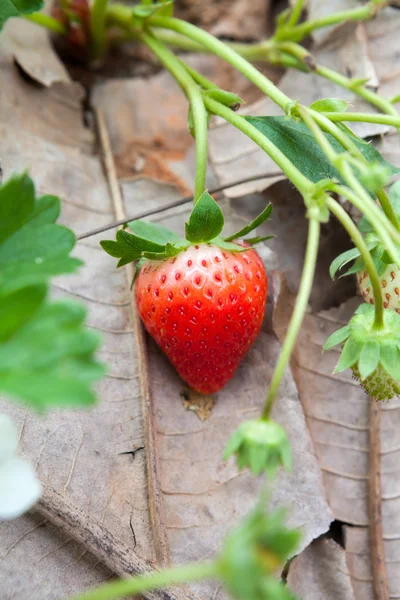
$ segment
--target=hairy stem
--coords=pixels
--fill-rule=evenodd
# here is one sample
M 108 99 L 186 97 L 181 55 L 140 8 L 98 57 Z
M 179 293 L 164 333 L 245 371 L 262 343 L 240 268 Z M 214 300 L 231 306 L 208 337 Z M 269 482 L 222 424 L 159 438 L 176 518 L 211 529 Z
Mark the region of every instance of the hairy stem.
M 94 0 L 91 11 L 90 16 L 91 49 L 92 58 L 98 58 L 103 55 L 106 47 L 106 17 L 108 0 Z
M 345 210 L 341 207 L 339 203 L 331 198 L 327 198 L 327 206 L 340 222 L 349 234 L 359 251 L 369 275 L 373 292 L 375 307 L 375 312 L 374 329 L 381 329 L 384 324 L 383 315 L 384 307 L 379 277 L 372 257 L 362 235 L 354 223 Z
M 23 16 L 25 19 L 35 23 L 49 30 L 63 35 L 67 34 L 68 30 L 67 27 L 57 20 L 50 16 L 43 13 L 24 14 Z
M 171 585 L 189 581 L 218 577 L 218 563 L 212 562 L 210 563 L 199 563 L 175 567 L 124 580 L 112 581 L 96 589 L 92 590 L 70 599 L 71 600 L 108 600 L 130 596 L 135 596 L 147 591 L 159 588 L 165 588 Z
M 195 203 L 204 191 L 205 187 L 207 164 L 207 154 L 208 130 L 207 113 L 204 103 L 202 94 L 200 89 L 181 62 L 175 55 L 150 33 L 144 31 L 139 38 L 148 46 L 161 62 L 169 71 L 182 88 L 190 103 L 193 117 L 195 134 L 196 148 L 196 171 L 194 201 Z
M 317 219 L 311 218 L 309 222 L 308 238 L 303 271 L 298 294 L 285 339 L 270 385 L 262 417 L 265 420 L 269 418 L 274 401 L 282 378 L 295 344 L 308 304 L 315 272 L 318 251 L 320 232 L 320 224 Z

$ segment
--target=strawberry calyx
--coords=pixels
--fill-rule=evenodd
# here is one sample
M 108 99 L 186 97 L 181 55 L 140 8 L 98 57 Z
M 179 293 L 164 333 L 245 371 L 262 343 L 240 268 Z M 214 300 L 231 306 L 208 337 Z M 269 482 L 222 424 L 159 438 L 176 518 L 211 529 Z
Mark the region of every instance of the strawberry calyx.
M 127 224 L 130 232 L 125 229 L 119 230 L 116 235 L 116 240 L 104 240 L 99 243 L 107 253 L 119 260 L 117 267 L 123 266 L 129 263 L 138 261 L 136 272 L 137 273 L 146 260 L 163 260 L 177 255 L 193 244 L 208 243 L 232 252 L 242 252 L 257 243 L 269 239 L 274 236 L 260 236 L 249 238 L 244 237 L 269 218 L 272 210 L 272 204 L 268 205 L 252 222 L 233 234 L 224 237 L 220 235 L 224 226 L 224 216 L 219 206 L 208 192 L 204 192 L 195 205 L 185 226 L 185 238 L 179 236 L 171 230 L 160 225 L 139 220 L 133 221 Z M 232 240 L 243 240 L 244 244 L 233 243 Z
M 240 470 L 248 466 L 254 475 L 259 475 L 264 470 L 272 476 L 279 466 L 283 466 L 289 471 L 291 468 L 291 455 L 290 444 L 285 431 L 279 424 L 271 420 L 257 419 L 247 421 L 241 424 L 231 437 L 225 449 L 223 456 L 225 460 L 236 453 L 238 469 Z
M 388 309 L 384 311 L 384 327 L 379 329 L 374 328 L 374 322 L 375 314 L 374 307 L 369 304 L 363 303 L 358 309 L 348 325 L 335 332 L 329 337 L 324 346 L 324 350 L 328 350 L 337 345 L 342 345 L 342 352 L 334 373 L 341 372 L 348 368 L 353 369 L 353 376 L 360 381 L 365 390 L 374 400 L 388 400 L 400 394 L 400 317 L 395 311 Z

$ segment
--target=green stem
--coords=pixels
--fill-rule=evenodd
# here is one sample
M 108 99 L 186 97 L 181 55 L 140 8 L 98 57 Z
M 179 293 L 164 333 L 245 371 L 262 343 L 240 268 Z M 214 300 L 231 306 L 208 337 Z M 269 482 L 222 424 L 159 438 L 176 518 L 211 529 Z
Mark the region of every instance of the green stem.
M 144 32 L 139 37 L 152 51 L 155 55 L 176 80 L 179 84 L 190 102 L 193 117 L 195 133 L 196 153 L 196 173 L 194 199 L 195 203 L 205 190 L 205 186 L 208 154 L 207 153 L 208 129 L 207 111 L 206 111 L 202 94 L 200 89 L 177 57 L 151 34 L 152 33 Z
M 68 30 L 67 27 L 57 20 L 50 16 L 43 13 L 34 13 L 30 14 L 22 15 L 25 19 L 35 23 L 49 30 L 63 35 L 67 34 Z
M 295 306 L 293 312 L 279 358 L 270 385 L 262 417 L 265 420 L 269 418 L 274 401 L 283 375 L 291 355 L 307 308 L 310 295 L 316 266 L 318 251 L 320 232 L 320 224 L 317 219 L 311 218 L 309 222 L 308 238 L 303 271 Z
M 173 30 L 196 41 L 229 63 L 245 76 L 285 111 L 287 106 L 291 102 L 290 98 L 280 90 L 265 76 L 233 49 L 228 46 L 208 33 L 190 24 L 178 19 L 166 17 L 159 17 L 155 16 L 148 19 L 152 26 Z
M 375 16 L 379 10 L 389 3 L 388 1 L 376 2 L 376 0 L 371 1 L 359 8 L 333 13 L 312 21 L 307 21 L 295 27 L 285 27 L 278 31 L 275 37 L 278 40 L 300 40 L 307 36 L 314 30 L 341 23 L 348 21 L 363 21 L 368 20 Z
M 397 218 L 389 199 L 384 189 L 382 188 L 377 191 L 376 194 L 384 212 L 390 221 L 396 228 L 396 229 L 400 230 L 400 225 Z
M 315 72 L 319 75 L 327 79 L 328 79 L 346 89 L 350 90 L 370 103 L 378 108 L 384 113 L 397 117 L 399 117 L 399 114 L 390 101 L 380 96 L 371 90 L 369 90 L 363 85 L 354 85 L 351 79 L 346 77 L 327 67 L 320 65 L 316 65 Z
M 391 115 L 387 115 L 363 113 L 355 113 L 347 112 L 343 113 L 327 112 L 320 113 L 333 122 L 353 122 L 376 123 L 387 125 L 395 127 L 400 127 L 400 114 L 396 117 Z
M 92 56 L 94 58 L 102 57 L 105 51 L 107 41 L 106 34 L 106 17 L 108 0 L 94 0 L 90 15 L 91 48 Z
M 292 10 L 289 18 L 287 23 L 287 27 L 291 27 L 295 26 L 298 22 L 301 16 L 303 10 L 304 4 L 304 0 L 297 0 L 295 5 Z
M 208 563 L 192 564 L 175 567 L 161 571 L 156 571 L 129 579 L 113 581 L 95 589 L 74 597 L 69 600 L 108 600 L 130 596 L 135 596 L 144 592 L 160 588 L 166 588 L 170 586 L 184 582 L 218 577 L 219 568 L 216 562 Z
M 384 325 L 384 312 L 383 301 L 379 277 L 372 257 L 365 242 L 363 237 L 352 220 L 344 209 L 340 206 L 338 202 L 331 198 L 327 198 L 327 205 L 330 210 L 342 224 L 358 249 L 367 269 L 370 279 L 373 292 L 375 307 L 375 312 L 374 329 L 381 329 Z
M 205 96 L 204 101 L 206 107 L 210 112 L 221 117 L 233 125 L 244 133 L 266 152 L 272 159 L 282 170 L 288 178 L 304 196 L 314 188 L 314 184 L 304 176 L 282 152 L 279 148 L 275 145 L 243 117 L 217 101 Z

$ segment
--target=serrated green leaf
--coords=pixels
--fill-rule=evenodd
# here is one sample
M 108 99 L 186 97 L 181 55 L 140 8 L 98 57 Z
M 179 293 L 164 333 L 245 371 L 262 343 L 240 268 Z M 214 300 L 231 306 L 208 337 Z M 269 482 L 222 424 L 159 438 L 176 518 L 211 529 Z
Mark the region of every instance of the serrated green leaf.
M 348 325 L 334 332 L 326 341 L 323 347 L 323 350 L 327 351 L 338 345 L 343 343 L 349 336 L 351 331 Z
M 140 220 L 136 220 L 128 223 L 128 226 L 133 233 L 138 237 L 160 245 L 164 245 L 168 243 L 182 242 L 186 241 L 169 229 L 161 225 Z
M 16 330 L 17 330 L 30 320 L 42 304 L 47 294 L 47 287 L 44 285 L 37 285 L 19 289 L 8 294 L 0 294 L 0 343 L 3 342 L 13 335 Z
M 43 0 L 0 0 L 0 31 L 6 21 L 10 18 L 19 16 L 19 15 L 32 13 L 38 11 L 42 9 L 44 4 Z
M 188 221 L 185 226 L 186 237 L 189 241 L 194 243 L 201 242 L 207 242 L 217 237 L 222 230 L 224 223 L 223 213 L 218 205 L 208 192 L 204 192 L 196 203 L 193 209 Z
M 364 342 L 354 337 L 350 337 L 345 343 L 343 348 L 339 362 L 334 371 L 335 374 L 346 369 L 354 365 L 358 360 L 364 345 Z
M 380 351 L 380 361 L 382 365 L 388 373 L 398 381 L 400 381 L 400 349 L 393 344 L 382 344 Z
M 344 112 L 349 108 L 349 103 L 343 100 L 334 98 L 328 98 L 322 99 L 316 101 L 310 105 L 310 108 L 316 111 L 321 112 Z
M 357 273 L 363 269 L 365 269 L 365 265 L 363 260 L 361 256 L 359 258 L 355 260 L 354 264 L 344 273 L 343 273 L 340 277 L 348 276 Z
M 35 202 L 35 191 L 33 183 L 26 173 L 21 175 L 16 175 L 7 180 L 0 188 L 0 244 L 2 242 L 21 227 L 29 218 L 33 213 Z
M 361 380 L 363 380 L 370 375 L 377 367 L 379 363 L 380 355 L 380 347 L 377 341 L 370 340 L 365 343 L 362 349 L 358 362 L 358 367 L 360 375 Z
M 270 202 L 265 208 L 252 222 L 235 233 L 229 236 L 224 238 L 227 242 L 236 239 L 242 238 L 249 233 L 255 229 L 267 220 L 268 220 L 271 214 L 273 206 Z
M 0 391 L 15 398 L 29 403 L 36 409 L 42 411 L 53 406 L 75 406 L 92 404 L 95 400 L 95 394 L 91 388 L 92 384 L 104 374 L 104 367 L 92 357 L 99 343 L 99 337 L 92 331 L 84 328 L 85 309 L 77 303 L 67 302 L 44 303 L 30 319 L 0 346 Z
M 254 126 L 280 149 L 302 173 L 306 177 L 314 183 L 326 178 L 338 180 L 344 183 L 340 173 L 331 164 L 315 140 L 311 132 L 303 122 L 290 120 L 285 117 L 245 117 L 247 121 Z M 392 165 L 385 160 L 374 146 L 365 142 L 354 136 L 353 140 L 368 162 L 387 166 L 391 174 L 400 173 L 400 169 Z M 324 134 L 337 153 L 346 151 L 337 140 L 329 134 Z

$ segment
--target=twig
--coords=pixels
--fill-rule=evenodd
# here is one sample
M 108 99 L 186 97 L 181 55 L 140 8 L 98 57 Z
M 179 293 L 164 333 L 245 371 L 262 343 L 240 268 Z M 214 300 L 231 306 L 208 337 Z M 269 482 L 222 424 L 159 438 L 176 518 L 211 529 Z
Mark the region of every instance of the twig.
M 155 570 L 154 564 L 139 557 L 134 550 L 129 547 L 122 541 L 117 538 L 101 524 L 79 509 L 63 496 L 53 489 L 42 484 L 43 489 L 42 496 L 36 506 L 39 513 L 49 521 L 60 528 L 70 537 L 82 545 L 114 573 L 122 578 L 126 578 L 136 575 L 144 574 Z M 143 597 L 147 600 L 197 600 L 196 596 L 181 588 L 170 588 L 166 590 L 162 590 L 143 592 Z
M 139 376 L 141 387 L 142 409 L 146 456 L 150 519 L 158 566 L 164 567 L 169 565 L 169 549 L 163 511 L 163 507 L 159 477 L 159 465 L 155 434 L 154 415 L 150 385 L 150 379 L 145 336 L 135 302 L 134 293 L 131 293 L 131 304 L 134 330 L 137 343 L 139 370 Z M 109 134 L 103 114 L 100 110 L 96 110 L 96 120 L 103 157 L 105 170 L 117 217 L 123 220 L 126 216 L 116 172 Z M 134 277 L 134 271 L 132 263 L 125 266 L 129 287 Z
M 372 575 L 375 600 L 389 600 L 389 594 L 385 561 L 383 539 L 382 516 L 381 477 L 381 447 L 380 436 L 381 414 L 381 403 L 371 400 L 370 405 L 369 428 L 369 492 L 368 496 L 369 506 L 369 533 Z
M 130 217 L 124 217 L 99 228 L 84 233 L 77 236 L 77 240 L 81 240 L 114 228 L 124 225 L 129 222 L 147 217 L 156 214 L 193 202 L 193 196 L 187 196 L 173 202 L 164 205 L 164 206 L 155 208 Z M 253 176 L 232 182 L 228 184 L 221 185 L 208 191 L 211 195 L 216 194 L 230 188 L 247 183 L 275 177 L 281 174 L 281 171 L 263 175 Z

